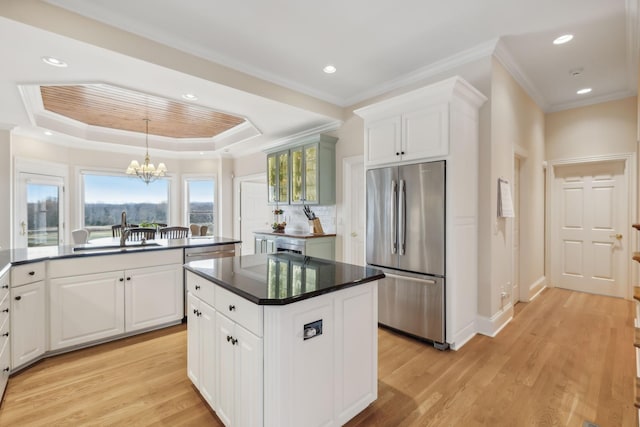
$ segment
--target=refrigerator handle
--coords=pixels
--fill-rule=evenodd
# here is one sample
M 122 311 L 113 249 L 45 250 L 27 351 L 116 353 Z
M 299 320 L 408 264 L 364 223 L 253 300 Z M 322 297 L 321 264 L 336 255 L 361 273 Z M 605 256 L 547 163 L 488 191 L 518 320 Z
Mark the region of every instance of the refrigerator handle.
M 399 205 L 399 219 L 400 223 L 398 227 L 400 231 L 400 255 L 405 255 L 406 239 L 406 195 L 405 180 L 400 180 L 400 185 L 399 196 L 400 200 Z
M 397 254 L 397 244 L 398 240 L 397 231 L 398 230 L 397 223 L 397 211 L 398 207 L 397 205 L 398 201 L 397 194 L 397 184 L 395 180 L 392 180 L 392 202 L 391 204 L 393 208 L 391 213 L 392 217 L 391 220 L 393 237 L 392 240 L 392 254 Z

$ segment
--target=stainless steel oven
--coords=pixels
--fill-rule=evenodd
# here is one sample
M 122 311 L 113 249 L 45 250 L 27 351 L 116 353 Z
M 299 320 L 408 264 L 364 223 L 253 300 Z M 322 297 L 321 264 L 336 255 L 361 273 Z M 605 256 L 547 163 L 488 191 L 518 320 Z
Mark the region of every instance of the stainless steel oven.
M 287 252 L 300 254 L 305 256 L 305 250 L 306 244 L 304 239 L 291 238 L 287 237 L 277 237 L 275 240 L 275 246 L 276 252 Z

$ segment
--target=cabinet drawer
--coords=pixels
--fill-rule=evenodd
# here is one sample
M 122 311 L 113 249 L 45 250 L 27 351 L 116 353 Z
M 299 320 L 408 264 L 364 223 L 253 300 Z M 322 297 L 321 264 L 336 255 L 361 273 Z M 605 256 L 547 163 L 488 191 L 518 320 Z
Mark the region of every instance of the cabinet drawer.
M 249 330 L 261 338 L 263 335 L 263 307 L 253 303 L 237 295 L 230 292 L 219 286 L 215 287 L 215 298 L 216 302 L 215 307 L 220 313 Z
M 0 278 L 0 301 L 2 301 L 9 293 L 10 282 L 9 279 L 9 275 L 8 273 L 1 277 Z
M 187 291 L 189 292 L 203 301 L 212 306 L 214 306 L 215 298 L 215 288 L 217 285 L 191 272 L 188 271 L 186 272 L 187 276 Z
M 4 297 L 0 297 L 0 330 L 4 329 L 4 327 L 9 325 L 8 320 L 10 316 L 10 298 L 8 293 Z M 0 349 L 2 348 L 2 344 L 0 344 Z
M 42 280 L 44 280 L 45 276 L 45 267 L 44 262 L 40 262 L 36 263 L 32 263 L 13 267 L 11 271 L 11 286 L 15 287 L 18 286 Z

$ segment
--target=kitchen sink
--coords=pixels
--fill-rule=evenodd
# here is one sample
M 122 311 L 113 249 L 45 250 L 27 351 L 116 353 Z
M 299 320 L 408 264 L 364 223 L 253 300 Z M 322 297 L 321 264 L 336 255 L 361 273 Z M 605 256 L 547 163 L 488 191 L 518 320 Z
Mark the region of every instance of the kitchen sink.
M 116 251 L 130 249 L 139 249 L 147 247 L 157 247 L 162 245 L 160 243 L 152 242 L 135 242 L 131 243 L 127 243 L 126 246 L 120 246 L 119 244 L 105 245 L 94 246 L 90 245 L 74 247 L 73 250 L 75 252 L 99 252 Z

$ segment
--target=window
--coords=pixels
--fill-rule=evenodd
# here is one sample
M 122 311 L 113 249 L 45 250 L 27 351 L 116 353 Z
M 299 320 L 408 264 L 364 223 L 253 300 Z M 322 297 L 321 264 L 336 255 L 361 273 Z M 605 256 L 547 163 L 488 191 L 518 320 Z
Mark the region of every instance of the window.
M 214 178 L 191 178 L 185 180 L 186 194 L 186 221 L 192 229 L 193 235 L 214 235 L 214 232 L 215 182 Z M 195 233 L 193 225 L 199 226 L 200 233 Z
M 90 231 L 90 238 L 112 237 L 111 226 L 121 223 L 121 212 L 126 210 L 128 223 L 140 225 L 169 224 L 169 197 L 170 183 L 168 179 L 160 179 L 147 185 L 137 177 L 102 174 L 90 172 L 82 172 L 83 186 L 84 227 Z

